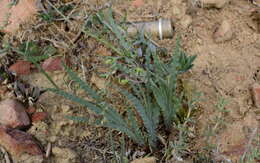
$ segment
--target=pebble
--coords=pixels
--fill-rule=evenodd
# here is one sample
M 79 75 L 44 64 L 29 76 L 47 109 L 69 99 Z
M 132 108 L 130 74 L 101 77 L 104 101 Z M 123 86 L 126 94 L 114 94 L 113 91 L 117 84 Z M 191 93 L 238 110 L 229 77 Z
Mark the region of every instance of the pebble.
M 33 113 L 31 117 L 32 122 L 34 123 L 40 121 L 42 121 L 46 119 L 48 115 L 46 112 L 35 112 L 37 113 Z
M 30 120 L 25 110 L 25 108 L 19 101 L 11 99 L 7 99 L 5 100 L 0 102 L 0 124 L 8 126 L 12 128 L 22 128 L 26 127 L 30 125 Z
M 26 111 L 28 114 L 32 114 L 36 112 L 36 108 L 32 106 L 30 106 L 30 107 L 26 109 Z
M 214 33 L 213 35 L 213 39 L 214 39 L 216 43 L 220 43 L 231 40 L 233 38 L 234 34 L 234 31 L 233 33 L 232 28 L 230 22 L 227 20 L 223 20 L 220 25 Z
M 16 74 L 17 75 L 27 75 L 31 73 L 32 63 L 27 61 L 19 60 L 18 61 L 9 67 L 9 71 L 10 71 Z

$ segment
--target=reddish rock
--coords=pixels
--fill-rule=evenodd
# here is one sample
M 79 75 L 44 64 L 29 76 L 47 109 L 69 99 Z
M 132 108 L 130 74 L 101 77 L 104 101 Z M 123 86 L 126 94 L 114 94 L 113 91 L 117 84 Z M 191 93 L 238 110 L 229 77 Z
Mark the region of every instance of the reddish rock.
M 59 56 L 54 58 L 49 58 L 43 62 L 42 67 L 45 71 L 50 71 L 48 72 L 63 70 L 62 62 L 62 58 L 63 57 Z
M 26 153 L 30 154 L 31 155 L 43 155 L 43 153 L 39 145 L 36 141 L 31 135 L 27 133 L 16 129 L 12 129 L 8 127 L 0 125 L 0 145 L 4 147 L 8 152 L 16 157 L 19 157 L 21 154 Z
M 252 91 L 254 103 L 256 107 L 260 108 L 260 85 L 258 84 L 254 84 L 252 88 Z
M 16 73 L 18 75 L 27 75 L 31 73 L 32 63 L 27 61 L 19 60 L 18 61 L 9 67 L 9 71 Z
M 0 124 L 8 126 L 14 128 L 21 128 L 30 125 L 30 121 L 28 116 L 26 112 L 25 113 L 25 108 L 19 101 L 10 99 L 6 99 L 8 100 L 1 101 L 0 104 Z
M 32 120 L 32 122 L 36 122 L 41 121 L 47 118 L 48 114 L 45 112 L 36 112 L 38 113 L 34 113 L 31 118 Z
M 26 109 L 26 111 L 28 114 L 32 114 L 36 112 L 36 111 L 35 107 L 30 106 L 30 107 Z

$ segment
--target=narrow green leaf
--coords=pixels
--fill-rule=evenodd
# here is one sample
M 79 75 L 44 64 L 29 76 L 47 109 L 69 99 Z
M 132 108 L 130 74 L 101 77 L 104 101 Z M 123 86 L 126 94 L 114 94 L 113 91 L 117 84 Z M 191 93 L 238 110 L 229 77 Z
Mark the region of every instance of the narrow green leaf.
M 153 124 L 153 119 L 150 119 L 146 112 L 146 110 L 140 101 L 140 100 L 135 97 L 135 96 L 128 92 L 124 90 L 121 90 L 121 93 L 125 96 L 126 96 L 129 101 L 134 105 L 137 111 L 141 117 L 143 121 L 145 127 L 152 138 L 154 138 L 156 133 L 156 129 L 154 125 Z M 154 149 L 155 145 L 153 144 L 151 144 L 153 147 Z
M 76 116 L 65 116 L 65 118 L 78 122 L 83 123 L 88 123 L 89 122 L 89 118 Z
M 139 126 L 138 127 L 138 123 L 134 116 L 133 111 L 130 109 L 128 109 L 128 118 L 129 122 L 131 125 L 131 127 L 136 135 L 136 137 L 137 137 L 139 141 L 144 142 L 145 142 L 144 138 Z
M 45 90 L 53 92 L 55 93 L 66 98 L 67 99 L 80 104 L 85 107 L 86 107 L 92 111 L 98 114 L 100 114 L 102 111 L 102 109 L 96 105 L 91 102 L 87 101 L 72 94 L 70 94 L 62 90 L 53 88 L 49 88 Z
M 66 71 L 69 75 L 72 80 L 79 84 L 80 88 L 81 88 L 87 93 L 95 100 L 100 101 L 98 102 L 102 101 L 101 97 L 85 82 L 78 77 L 76 73 L 72 71 L 69 67 L 64 64 L 62 65 L 64 66 Z

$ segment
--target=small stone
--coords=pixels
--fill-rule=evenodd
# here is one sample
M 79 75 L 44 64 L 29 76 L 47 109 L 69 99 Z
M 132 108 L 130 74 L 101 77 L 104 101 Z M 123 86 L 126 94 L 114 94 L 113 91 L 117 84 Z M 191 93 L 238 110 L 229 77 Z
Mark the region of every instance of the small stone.
M 220 43 L 231 40 L 233 38 L 234 34 L 232 30 L 230 22 L 226 20 L 225 20 L 223 21 L 222 22 L 220 26 L 219 26 L 213 35 L 213 39 L 214 39 L 216 43 Z
M 187 28 L 191 25 L 192 21 L 192 17 L 188 15 L 186 15 L 182 17 L 180 21 L 180 26 L 181 24 L 182 28 L 186 29 Z
M 199 0 L 200 6 L 203 8 L 216 8 L 220 9 L 224 7 L 224 6 L 230 2 L 230 0 Z
M 91 78 L 91 82 L 96 85 L 99 89 L 105 89 L 106 87 L 106 83 L 105 79 L 98 77 L 94 72 Z
M 33 123 L 35 122 L 42 121 L 47 118 L 48 114 L 45 112 L 37 112 L 33 114 L 32 115 L 31 119 Z
M 260 108 L 260 85 L 258 84 L 254 84 L 252 88 L 252 91 L 254 103 L 256 107 Z
M 19 60 L 18 61 L 9 67 L 9 71 L 10 71 L 17 74 L 18 75 L 27 75 L 31 73 L 32 63 L 27 61 Z
M 53 149 L 52 147 L 52 152 L 54 156 L 54 160 L 56 160 L 53 162 L 62 163 L 78 163 L 79 160 L 78 159 L 76 152 L 71 149 L 67 148 L 63 148 L 55 147 Z
M 30 125 L 30 120 L 25 110 L 25 108 L 19 101 L 10 99 L 6 99 L 8 100 L 1 101 L 0 104 L 0 124 L 8 126 L 14 128 L 22 128 Z
M 26 109 L 26 111 L 28 114 L 32 114 L 36 112 L 36 108 L 32 106 L 30 106 L 30 107 Z
M 43 153 L 38 144 L 31 135 L 25 132 L 15 129 L 10 128 L 5 126 L 0 125 L 0 145 L 2 145 L 8 152 L 16 157 L 19 157 L 21 154 L 26 153 L 30 154 L 31 155 L 42 155 Z
M 156 163 L 156 158 L 154 157 L 146 157 L 148 158 L 143 158 L 137 159 L 131 162 L 132 163 Z

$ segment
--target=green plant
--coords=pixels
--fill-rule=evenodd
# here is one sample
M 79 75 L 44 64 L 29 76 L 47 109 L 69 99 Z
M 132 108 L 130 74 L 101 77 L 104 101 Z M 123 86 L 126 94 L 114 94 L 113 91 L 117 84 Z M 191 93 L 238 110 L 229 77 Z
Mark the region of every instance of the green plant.
M 70 94 L 59 89 L 57 86 L 44 70 L 40 66 L 37 61 L 39 61 L 37 57 L 33 56 L 34 48 L 30 42 L 26 42 L 25 47 L 18 50 L 13 48 L 13 50 L 19 54 L 23 55 L 27 60 L 35 64 L 47 78 L 56 88 L 52 88 L 46 89 L 60 95 L 70 100 L 78 103 L 94 112 L 98 115 L 102 116 L 102 118 L 97 120 L 95 124 L 114 129 L 124 133 L 130 138 L 140 145 L 146 145 L 146 138 L 141 131 L 141 129 L 138 125 L 136 118 L 135 118 L 131 109 L 128 110 L 128 117 L 126 121 L 112 106 L 105 102 L 105 101 L 102 97 L 98 95 L 96 91 L 91 88 L 83 81 L 72 71 L 65 65 L 64 66 L 71 79 L 77 83 L 78 83 L 81 88 L 85 90 L 88 94 L 95 102 L 88 101 L 78 97 L 72 94 Z M 137 107 L 139 112 L 143 118 L 145 123 L 150 123 L 151 124 L 154 122 L 148 122 L 154 120 L 147 118 L 148 116 L 143 107 L 140 101 L 131 94 L 126 91 L 123 91 L 123 94 L 127 96 L 132 103 Z M 78 117 L 74 117 L 70 116 L 69 119 L 80 121 L 87 121 L 87 119 Z M 149 125 L 148 132 L 150 132 L 154 137 L 154 131 L 151 132 L 151 127 Z M 148 139 L 149 142 L 153 142 L 153 137 Z M 155 144 L 149 144 L 154 148 L 156 147 Z
M 246 162 L 253 163 L 256 161 L 259 161 L 260 159 L 260 149 L 256 147 L 257 148 L 252 149 L 252 150 L 249 155 L 248 155 L 246 159 L 248 161 Z M 258 142 L 258 146 L 259 148 L 259 144 Z
M 147 140 L 152 148 L 156 148 L 156 127 L 158 120 L 159 113 L 158 115 L 159 110 L 155 108 L 150 108 L 151 105 L 149 100 L 146 100 L 145 103 L 127 91 L 123 90 L 120 90 L 127 98 L 132 104 L 142 119 L 147 132 L 148 133 L 142 132 L 142 131 L 133 113 L 132 107 L 128 109 L 128 115 L 125 121 L 123 116 L 119 114 L 117 110 L 109 104 L 93 89 L 87 84 L 83 81 L 72 71 L 68 67 L 64 65 L 67 72 L 73 81 L 77 82 L 81 88 L 81 89 L 85 90 L 94 102 L 85 100 L 74 95 L 68 93 L 56 88 L 49 88 L 48 90 L 60 95 L 68 99 L 78 103 L 86 107 L 102 117 L 98 120 L 96 124 L 106 127 L 111 128 L 126 134 L 130 138 L 140 145 L 147 145 Z M 144 96 L 144 98 L 150 98 L 145 96 Z M 151 109 L 149 111 L 146 109 Z
M 57 16 L 59 16 L 56 11 L 57 10 L 62 14 L 67 13 L 65 12 L 71 11 L 73 7 L 72 6 L 71 4 L 67 5 L 61 5 L 58 7 L 54 9 L 48 9 L 43 11 L 39 13 L 38 17 L 39 17 L 43 20 L 49 23 L 51 23 L 55 21 L 56 20 L 61 19 Z M 48 0 L 47 3 L 50 3 Z
M 54 21 L 55 18 L 53 14 L 49 13 L 45 13 L 43 12 L 38 15 L 42 20 L 43 20 L 49 23 L 52 23 L 50 22 Z
M 162 111 L 164 120 L 164 123 L 167 129 L 169 130 L 173 124 L 173 121 L 177 119 L 178 113 L 181 109 L 183 107 L 182 104 L 182 95 L 177 93 L 178 86 L 178 82 L 177 81 L 180 74 L 185 72 L 189 70 L 193 65 L 194 64 L 192 64 L 195 58 L 195 56 L 187 57 L 185 53 L 182 51 L 180 49 L 179 41 L 177 41 L 177 45 L 175 49 L 175 51 L 169 63 L 165 63 L 160 60 L 157 55 L 153 55 L 154 62 L 153 67 L 153 72 L 150 71 L 151 76 L 149 81 L 151 84 L 151 89 L 156 100 Z
M 124 26 L 120 27 L 113 18 L 111 10 L 107 10 L 106 14 L 101 12 L 92 17 L 86 24 L 90 27 L 94 27 L 85 31 L 86 34 L 94 38 L 105 45 L 120 56 L 114 57 L 110 57 L 107 63 L 111 64 L 112 72 L 122 72 L 127 78 L 122 80 L 129 82 L 134 81 L 143 82 L 147 86 L 146 89 L 151 91 L 162 111 L 163 114 L 164 124 L 169 131 L 175 119 L 176 122 L 178 113 L 182 107 L 182 103 L 181 94 L 178 94 L 177 90 L 178 86 L 178 76 L 192 68 L 196 56 L 188 56 L 180 49 L 180 39 L 177 39 L 177 42 L 175 50 L 170 60 L 166 63 L 159 59 L 158 52 L 158 48 L 146 38 L 142 32 L 133 39 L 129 38 L 124 30 Z M 116 47 L 110 42 L 106 40 L 112 39 Z M 104 37 L 109 33 L 109 39 Z M 97 32 L 101 27 L 101 32 Z M 95 32 L 92 32 L 94 28 Z M 112 31 L 113 35 L 110 35 Z
M 29 43 L 26 43 L 25 50 L 16 51 L 23 55 L 30 61 L 37 65 L 37 66 L 51 82 L 56 87 L 47 89 L 81 105 L 92 111 L 100 117 L 95 124 L 101 126 L 110 128 L 118 131 L 126 135 L 135 142 L 141 146 L 151 147 L 152 149 L 156 149 L 158 144 L 158 126 L 160 121 L 160 117 L 163 117 L 164 124 L 168 131 L 172 126 L 174 122 L 179 123 L 187 115 L 191 116 L 189 112 L 183 116 L 179 114 L 185 107 L 181 105 L 185 100 L 182 91 L 178 90 L 179 86 L 178 83 L 179 75 L 187 71 L 192 67 L 195 56 L 188 57 L 180 48 L 179 39 L 177 42 L 177 46 L 171 58 L 165 61 L 159 56 L 162 53 L 161 48 L 159 48 L 146 37 L 143 32 L 139 33 L 135 38 L 129 38 L 123 27 L 119 26 L 112 17 L 112 10 L 108 10 L 108 14 L 98 13 L 88 19 L 85 27 L 82 32 L 103 44 L 114 52 L 114 55 L 106 60 L 110 64 L 111 71 L 107 77 L 113 77 L 121 79 L 127 83 L 131 87 L 130 91 L 115 87 L 127 100 L 131 105 L 126 110 L 126 116 L 121 115 L 119 110 L 106 101 L 106 96 L 101 95 L 82 80 L 68 67 L 64 65 L 66 71 L 72 80 L 78 84 L 80 88 L 84 90 L 89 95 L 91 99 L 87 100 L 76 96 L 59 89 L 55 84 L 39 66 L 38 61 L 30 52 Z M 68 118 L 77 120 L 77 117 L 70 117 Z M 118 77 L 123 73 L 125 78 Z M 79 118 L 80 122 L 84 119 Z M 141 121 L 136 117 L 140 117 Z
M 47 46 L 42 49 L 38 46 L 36 42 L 29 41 L 31 42 L 22 43 L 18 50 L 19 51 L 23 53 L 24 53 L 27 58 L 29 57 L 34 59 L 37 62 L 39 62 L 47 59 L 56 53 L 58 51 L 52 46 Z

